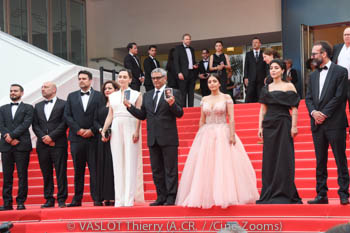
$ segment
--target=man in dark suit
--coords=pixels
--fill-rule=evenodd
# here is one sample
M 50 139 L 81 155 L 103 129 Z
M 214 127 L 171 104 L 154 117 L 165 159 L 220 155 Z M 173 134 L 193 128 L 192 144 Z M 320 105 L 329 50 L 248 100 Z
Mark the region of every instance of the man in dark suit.
M 17 206 L 17 210 L 24 210 L 25 208 L 24 204 L 27 198 L 28 188 L 28 169 L 30 153 L 32 149 L 31 139 L 30 135 L 29 128 L 32 123 L 34 110 L 32 106 L 21 101 L 24 92 L 23 87 L 18 84 L 12 84 L 10 90 L 10 95 L 11 103 L 4 105 L 0 108 L 0 134 L 1 132 L 0 148 L 3 171 L 3 197 L 4 205 L 0 207 L 0 211 L 9 210 L 13 209 L 12 203 L 13 203 L 12 195 L 13 179 L 14 166 L 16 163 L 18 178 L 18 192 L 16 200 Z
M 259 38 L 255 37 L 252 41 L 252 46 L 253 50 L 246 53 L 245 59 L 244 72 L 244 83 L 247 88 L 245 103 L 250 103 L 257 102 L 260 95 L 261 88 L 264 86 L 264 81 L 266 77 L 266 70 L 267 66 L 263 59 L 263 53 L 261 49 L 261 42 Z
M 128 53 L 125 57 L 124 60 L 124 67 L 130 70 L 132 74 L 132 81 L 129 87 L 135 90 L 140 91 L 140 86 L 141 88 L 142 83 L 144 83 L 144 75 L 142 70 L 140 61 L 137 57 L 138 52 L 138 48 L 136 43 L 132 42 L 127 45 Z
M 182 95 L 182 107 L 193 107 L 194 103 L 194 91 L 195 87 L 196 75 L 195 69 L 199 66 L 196 64 L 194 50 L 190 45 L 191 43 L 191 35 L 187 33 L 183 35 L 182 44 L 175 47 L 174 56 L 174 64 L 175 72 L 177 75 L 177 79 L 178 85 Z
M 86 162 L 88 165 L 90 176 L 90 192 L 95 206 L 100 206 L 103 204 L 98 201 L 96 184 L 97 180 L 96 175 L 96 157 L 95 152 L 97 145 L 97 140 L 98 130 L 94 126 L 94 114 L 96 109 L 102 100 L 102 94 L 91 87 L 92 81 L 92 74 L 88 71 L 80 71 L 78 77 L 80 90 L 70 93 L 68 96 L 64 114 L 66 122 L 69 127 L 69 134 L 68 138 L 71 144 L 71 153 L 74 165 L 75 177 L 74 176 L 75 194 L 72 201 L 73 202 L 67 206 L 70 207 L 81 206 L 81 201 L 83 197 L 84 185 L 84 181 Z
M 157 195 L 157 200 L 153 203 L 149 204 L 152 206 L 161 205 L 174 205 L 177 192 L 178 182 L 178 148 L 179 142 L 176 122 L 176 118 L 180 118 L 183 114 L 183 110 L 181 106 L 181 98 L 180 94 L 177 90 L 173 89 L 173 96 L 167 99 L 164 98 L 164 91 L 166 87 L 166 71 L 160 67 L 151 72 L 153 82 L 155 89 L 144 94 L 143 101 L 141 109 L 137 109 L 126 100 L 124 102 L 128 110 L 132 115 L 141 120 L 147 119 L 147 143 L 149 148 L 153 179 L 156 187 Z
M 37 143 L 36 147 L 40 166 L 44 182 L 44 197 L 47 202 L 40 207 L 45 208 L 54 207 L 55 204 L 55 200 L 53 196 L 54 189 L 53 170 L 55 167 L 58 190 L 57 197 L 58 204 L 61 208 L 65 207 L 65 202 L 67 198 L 67 156 L 68 158 L 67 149 L 67 127 L 64 118 L 65 101 L 56 97 L 57 86 L 51 82 L 46 82 L 42 85 L 41 92 L 42 90 L 42 95 L 45 99 L 35 105 L 33 124 L 33 130 L 37 137 Z
M 296 83 L 298 82 L 298 78 L 297 71 L 293 68 L 291 67 L 293 67 L 293 63 L 292 59 L 287 59 L 284 61 L 286 65 L 286 76 L 288 81 L 292 83 L 296 88 Z
M 152 82 L 151 73 L 155 68 L 159 68 L 160 66 L 159 62 L 157 61 L 155 57 L 157 52 L 157 47 L 154 45 L 150 45 L 148 51 L 149 56 L 145 59 L 143 64 L 145 73 L 145 78 L 144 85 L 146 89 L 146 91 L 150 91 L 150 90 L 154 89 L 153 83 Z
M 348 73 L 348 83 L 347 81 L 348 88 L 347 95 L 349 108 L 350 110 L 350 27 L 346 27 L 343 33 L 343 37 L 344 43 L 339 44 L 335 45 L 333 49 L 334 51 L 332 60 L 334 63 L 339 65 L 347 69 Z
M 327 182 L 327 172 L 328 150 L 330 144 L 336 161 L 338 171 L 338 180 L 339 188 L 338 193 L 340 197 L 340 203 L 344 205 L 348 204 L 349 192 L 349 177 L 346 154 L 345 155 L 346 145 L 346 130 L 348 123 L 345 109 L 346 105 L 347 81 L 348 74 L 346 69 L 331 62 L 330 57 L 332 54 L 332 49 L 327 42 L 321 41 L 315 43 L 312 49 L 312 57 L 317 63 L 319 68 L 311 74 L 305 101 L 311 118 L 311 127 L 316 156 L 316 179 L 317 183 L 316 185 L 317 197 L 313 200 L 308 201 L 309 204 L 328 204 L 327 191 L 328 191 Z
M 200 80 L 200 86 L 201 92 L 203 97 L 209 95 L 210 95 L 210 91 L 208 87 L 207 81 L 209 77 L 210 72 L 209 69 L 209 50 L 207 49 L 203 49 L 202 52 L 202 58 L 203 58 L 199 63 L 198 67 L 198 71 L 199 75 L 198 76 Z

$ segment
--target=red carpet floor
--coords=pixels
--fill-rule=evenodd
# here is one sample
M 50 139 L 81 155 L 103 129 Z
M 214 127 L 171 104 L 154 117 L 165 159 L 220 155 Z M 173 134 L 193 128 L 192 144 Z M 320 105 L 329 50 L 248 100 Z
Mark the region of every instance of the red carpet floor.
M 207 210 L 193 208 L 171 207 L 149 207 L 147 203 L 138 203 L 133 207 L 124 208 L 104 207 L 93 207 L 89 193 L 89 181 L 87 176 L 85 180 L 84 202 L 83 207 L 62 209 L 56 208 L 44 210 L 40 209 L 40 204 L 44 203 L 43 192 L 43 183 L 36 153 L 32 152 L 29 170 L 29 193 L 26 205 L 28 210 L 20 211 L 10 211 L 0 212 L 0 221 L 13 221 L 15 225 L 12 232 L 216 232 L 227 223 L 237 223 L 244 227 L 248 232 L 321 232 L 337 224 L 349 222 L 350 216 L 350 206 L 339 206 L 336 164 L 333 155 L 330 149 L 328 166 L 329 178 L 328 182 L 329 190 L 328 194 L 331 200 L 329 205 L 238 205 L 223 209 L 217 207 Z M 316 195 L 315 188 L 315 157 L 311 134 L 309 117 L 303 101 L 299 108 L 298 128 L 299 134 L 295 140 L 296 162 L 296 184 L 300 195 L 305 203 Z M 257 136 L 259 104 L 241 104 L 235 106 L 235 115 L 236 131 L 243 143 L 255 169 L 258 180 L 257 187 L 261 189 L 261 173 L 262 147 Z M 185 109 L 184 117 L 178 121 L 178 126 L 180 139 L 179 156 L 179 172 L 180 177 L 189 150 L 198 128 L 200 108 Z M 149 156 L 149 152 L 146 145 L 146 130 L 144 121 L 142 131 L 145 192 L 145 197 L 148 203 L 156 198 L 155 188 L 152 180 Z M 73 178 L 74 172 L 71 158 L 69 156 L 68 169 L 69 196 L 67 203 L 71 201 L 74 188 Z M 15 178 L 14 189 L 14 194 L 17 194 L 17 178 Z M 2 179 L 0 179 L 0 191 L 2 191 Z M 349 155 L 349 146 L 347 146 L 347 155 Z

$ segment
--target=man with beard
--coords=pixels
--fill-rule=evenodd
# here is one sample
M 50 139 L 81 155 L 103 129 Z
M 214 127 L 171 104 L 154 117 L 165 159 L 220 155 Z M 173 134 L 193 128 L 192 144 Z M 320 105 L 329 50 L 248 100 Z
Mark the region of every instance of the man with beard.
M 14 166 L 16 165 L 18 177 L 18 192 L 16 200 L 17 206 L 17 210 L 25 210 L 24 202 L 27 200 L 28 186 L 28 169 L 30 152 L 32 149 L 31 139 L 30 135 L 29 128 L 32 123 L 34 110 L 32 106 L 21 101 L 24 91 L 23 87 L 18 84 L 12 84 L 10 90 L 10 95 L 11 103 L 4 105 L 0 108 L 0 134 L 1 132 L 0 148 L 3 170 L 3 199 L 4 205 L 0 207 L 0 211 L 9 210 L 13 209 L 12 205 L 13 201 L 12 195 Z
M 349 203 L 349 177 L 346 154 L 346 129 L 348 125 L 347 117 L 345 112 L 347 96 L 347 87 L 348 73 L 346 69 L 331 62 L 330 58 L 332 55 L 332 49 L 328 43 L 324 41 L 320 41 L 315 43 L 312 49 L 312 57 L 318 65 L 318 69 L 311 73 L 306 97 L 305 101 L 311 118 L 311 127 L 316 156 L 316 182 L 317 180 L 316 189 L 317 195 L 315 199 L 307 202 L 310 204 L 328 204 L 327 191 L 328 191 L 327 182 L 327 172 L 328 150 L 330 144 L 336 161 L 338 172 L 338 180 L 339 188 L 338 193 L 340 197 L 340 204 L 345 205 Z

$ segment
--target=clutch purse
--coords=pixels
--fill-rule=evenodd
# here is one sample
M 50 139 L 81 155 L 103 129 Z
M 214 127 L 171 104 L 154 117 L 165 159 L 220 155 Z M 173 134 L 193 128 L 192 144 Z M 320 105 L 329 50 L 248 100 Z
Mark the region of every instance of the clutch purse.
M 111 128 L 108 128 L 105 133 L 105 138 L 109 138 L 111 135 Z

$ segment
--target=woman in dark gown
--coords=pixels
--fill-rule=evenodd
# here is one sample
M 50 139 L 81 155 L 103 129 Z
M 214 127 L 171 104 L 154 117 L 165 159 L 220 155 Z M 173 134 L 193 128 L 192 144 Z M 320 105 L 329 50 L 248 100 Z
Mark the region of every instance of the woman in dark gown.
M 210 71 L 215 72 L 219 75 L 221 84 L 220 91 L 223 93 L 227 93 L 227 88 L 226 90 L 227 82 L 227 73 L 226 69 L 230 69 L 231 67 L 229 57 L 225 54 L 223 52 L 223 42 L 221 41 L 216 41 L 215 46 L 215 48 L 216 52 L 212 55 L 210 56 L 209 67 Z
M 97 178 L 98 196 L 99 202 L 105 201 L 105 206 L 111 205 L 115 205 L 109 201 L 116 199 L 114 198 L 114 182 L 113 165 L 111 152 L 110 145 L 110 141 L 104 142 L 101 140 L 101 136 L 100 134 L 98 139 L 97 156 Z M 109 106 L 108 95 L 118 90 L 119 90 L 119 85 L 115 82 L 111 80 L 107 80 L 102 86 L 103 94 L 105 98 L 101 105 L 97 109 L 95 115 L 95 119 L 94 123 L 96 128 L 98 128 L 100 133 L 101 133 L 105 120 L 108 114 Z
M 176 89 L 178 89 L 178 85 L 176 80 L 177 74 L 176 75 L 173 63 L 174 65 L 174 54 L 175 48 L 171 48 L 168 55 L 168 59 L 166 67 L 167 73 L 167 86 Z
M 259 101 L 261 105 L 259 120 L 259 137 L 264 140 L 263 149 L 262 182 L 262 188 L 260 198 L 256 203 L 259 204 L 301 204 L 302 202 L 299 196 L 294 182 L 295 174 L 295 167 L 294 144 L 293 139 L 297 134 L 297 109 L 299 102 L 299 97 L 293 84 L 286 81 L 283 75 L 286 69 L 283 61 L 276 59 L 271 61 L 270 66 L 270 74 L 273 82 L 262 89 Z M 292 109 L 292 117 L 290 114 L 290 109 Z

